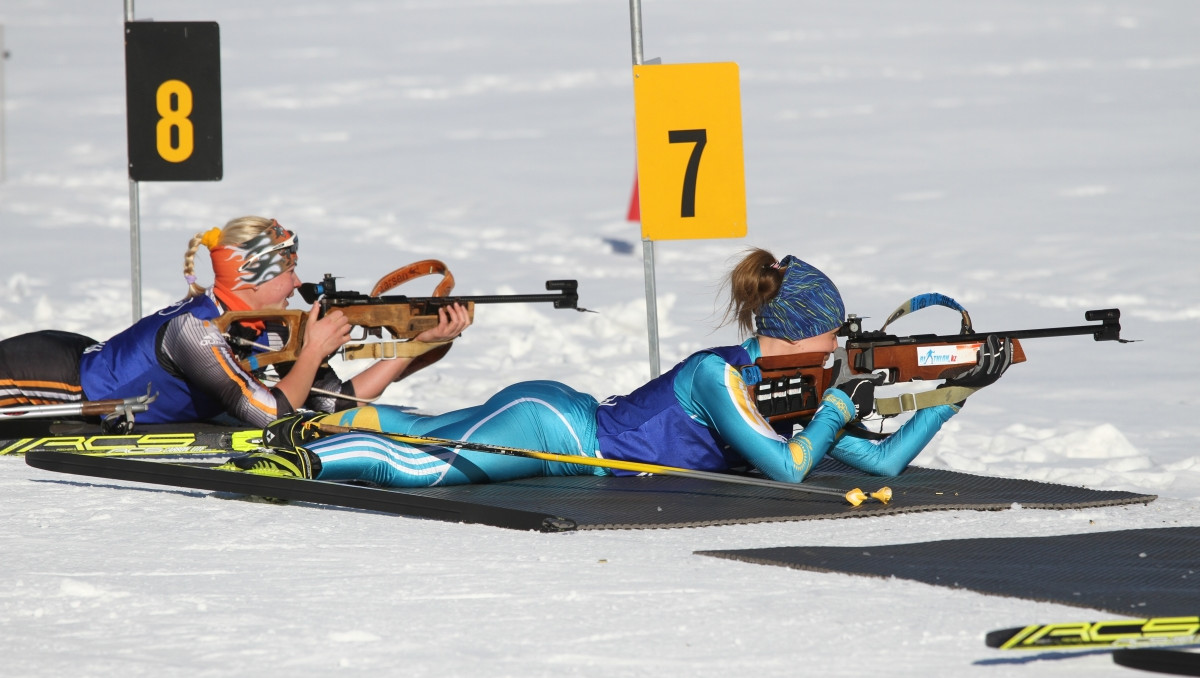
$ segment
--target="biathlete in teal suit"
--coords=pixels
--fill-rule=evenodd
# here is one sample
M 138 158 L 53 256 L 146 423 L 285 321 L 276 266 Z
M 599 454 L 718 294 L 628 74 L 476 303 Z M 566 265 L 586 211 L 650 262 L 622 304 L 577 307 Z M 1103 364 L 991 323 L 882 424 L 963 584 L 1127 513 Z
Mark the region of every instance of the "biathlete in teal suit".
M 756 334 L 740 345 L 701 350 L 628 395 L 610 397 L 602 402 L 554 381 L 523 382 L 506 387 L 481 405 L 434 416 L 413 414 L 387 406 L 363 407 L 317 417 L 321 423 L 387 432 L 523 448 L 560 454 L 639 462 L 717 472 L 755 468 L 771 479 L 799 484 L 826 454 L 860 471 L 876 475 L 899 475 L 960 406 L 946 404 L 918 411 L 893 434 L 879 441 L 845 435 L 845 429 L 871 410 L 874 386 L 868 379 L 853 379 L 827 391 L 808 425 L 789 437 L 777 433 L 757 410 L 742 369 L 763 356 L 808 353 L 832 353 L 837 347 L 836 333 L 846 318 L 841 296 L 831 280 L 816 268 L 790 255 L 778 263 L 767 251 L 754 250 L 730 273 L 730 313 L 746 330 L 753 324 Z M 326 480 L 357 480 L 390 487 L 419 487 L 502 481 L 539 476 L 629 473 L 604 468 L 430 445 L 410 445 L 368 431 L 327 435 L 267 452 L 229 461 L 227 468 L 274 475 L 298 475 Z M 979 364 L 992 382 L 1001 374 L 986 359 Z M 959 379 L 979 386 L 979 371 Z M 298 430 L 307 427 L 283 425 L 275 430 Z

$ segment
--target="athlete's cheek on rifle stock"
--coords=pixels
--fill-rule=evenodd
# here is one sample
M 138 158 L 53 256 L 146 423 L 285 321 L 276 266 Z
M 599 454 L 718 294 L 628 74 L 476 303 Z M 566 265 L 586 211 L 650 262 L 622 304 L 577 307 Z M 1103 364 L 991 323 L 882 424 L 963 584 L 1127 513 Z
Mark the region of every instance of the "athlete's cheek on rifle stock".
M 806 353 L 825 353 L 826 359 L 838 348 L 837 330 L 816 336 L 795 340 L 777 340 L 783 344 L 782 353 L 792 355 Z
M 293 268 L 254 288 L 254 292 L 258 307 L 262 309 L 282 309 L 287 307 L 289 298 L 300 285 L 300 281 Z
M 824 353 L 827 359 L 838 347 L 838 342 L 837 335 L 835 330 L 814 338 L 815 346 L 812 348 L 817 352 Z

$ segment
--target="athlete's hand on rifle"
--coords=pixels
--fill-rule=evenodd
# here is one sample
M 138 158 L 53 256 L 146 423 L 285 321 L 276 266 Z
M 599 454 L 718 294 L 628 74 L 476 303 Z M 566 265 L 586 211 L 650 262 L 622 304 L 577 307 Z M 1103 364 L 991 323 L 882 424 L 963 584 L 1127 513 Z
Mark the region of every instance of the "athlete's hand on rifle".
M 874 410 L 874 390 L 876 377 L 861 377 L 847 380 L 834 387 L 848 396 L 854 404 L 856 412 L 855 420 L 860 420 L 870 415 Z
M 1008 338 L 1001 338 L 996 335 L 989 335 L 978 351 L 976 365 L 956 377 L 947 378 L 939 388 L 954 387 L 963 387 L 975 389 L 982 388 L 993 383 L 999 379 L 1012 363 L 1012 340 Z M 965 399 L 954 404 L 961 408 L 965 403 Z
M 946 379 L 945 385 L 975 388 L 981 388 L 990 385 L 999 379 L 1012 363 L 1012 340 L 994 335 L 989 335 L 978 351 L 976 365 L 959 376 Z
M 319 305 L 314 304 L 308 315 L 306 326 L 303 335 L 301 353 L 316 352 L 319 359 L 323 360 L 337 351 L 350 339 L 351 325 L 343 313 L 338 310 L 334 310 L 323 317 L 319 317 L 320 312 Z
M 439 322 L 437 327 L 422 332 L 414 337 L 414 341 L 427 342 L 435 342 L 452 340 L 458 337 L 472 322 L 470 315 L 464 305 L 455 303 L 447 306 L 443 306 L 438 309 Z

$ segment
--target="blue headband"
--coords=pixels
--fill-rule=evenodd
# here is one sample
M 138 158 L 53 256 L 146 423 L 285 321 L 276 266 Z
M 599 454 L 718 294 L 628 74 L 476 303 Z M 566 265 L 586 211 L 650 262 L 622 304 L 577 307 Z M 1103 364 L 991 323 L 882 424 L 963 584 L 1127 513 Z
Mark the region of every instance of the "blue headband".
M 841 327 L 845 319 L 845 309 L 840 293 L 834 284 L 823 272 L 789 254 L 778 265 L 784 272 L 781 288 L 776 296 L 761 307 L 755 317 L 756 332 L 760 335 L 792 341 L 818 336 Z

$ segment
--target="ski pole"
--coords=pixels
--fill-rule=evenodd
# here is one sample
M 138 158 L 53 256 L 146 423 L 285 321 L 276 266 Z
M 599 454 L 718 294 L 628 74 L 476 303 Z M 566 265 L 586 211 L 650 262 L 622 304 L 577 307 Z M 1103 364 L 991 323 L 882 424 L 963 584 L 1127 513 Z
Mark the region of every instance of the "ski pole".
M 148 395 L 119 399 L 36 405 L 0 407 L 0 419 L 5 417 L 20 418 L 40 418 L 64 416 L 94 416 L 118 413 L 135 413 L 147 411 L 149 404 L 156 396 Z
M 857 488 L 847 491 L 819 486 L 791 483 L 646 463 L 588 457 L 579 455 L 568 455 L 482 443 L 478 443 L 433 437 L 392 433 L 363 428 L 341 426 L 319 422 L 315 425 L 321 430 L 330 433 L 343 433 L 354 432 L 380 435 L 399 442 L 415 445 L 435 445 L 441 447 L 463 449 L 513 456 L 521 456 L 544 460 L 643 473 L 709 480 L 720 482 L 755 486 L 842 497 L 853 506 L 859 506 L 869 497 L 887 505 L 893 495 L 889 486 L 868 494 Z

